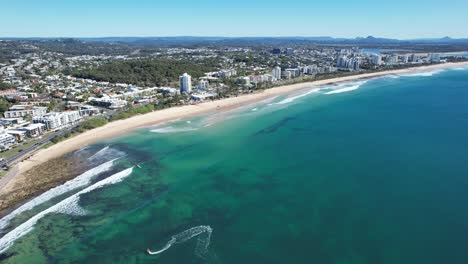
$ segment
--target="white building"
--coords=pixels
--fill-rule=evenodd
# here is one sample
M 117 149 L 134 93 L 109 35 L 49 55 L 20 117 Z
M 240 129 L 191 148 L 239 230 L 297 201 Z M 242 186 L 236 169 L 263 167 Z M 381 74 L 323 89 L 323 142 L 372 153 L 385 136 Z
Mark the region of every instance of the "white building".
M 101 98 L 90 97 L 88 100 L 88 101 L 90 104 L 102 107 L 104 107 L 112 109 L 116 109 L 124 107 L 129 103 L 125 100 L 115 98 L 111 98 L 111 97 L 106 96 Z
M 372 63 L 375 65 L 381 65 L 382 63 L 382 57 L 379 55 L 373 55 L 372 58 Z
M 436 63 L 440 62 L 441 58 L 441 55 L 437 53 L 431 53 L 433 54 L 429 54 L 430 60 L 432 62 L 436 62 Z
M 78 123 L 81 118 L 81 117 L 78 111 L 68 111 L 66 112 L 56 112 L 50 113 L 41 117 L 33 118 L 33 123 L 41 123 L 45 125 L 46 129 L 50 130 L 52 129 L 56 129 L 66 127 Z
M 390 56 L 388 56 L 386 60 L 386 64 L 391 65 L 397 64 L 398 62 L 398 56 L 394 55 Z
M 273 77 L 277 79 L 275 80 L 280 80 L 281 78 L 281 67 L 277 66 L 273 68 L 272 73 Z
M 4 113 L 4 117 L 7 118 L 16 118 L 20 117 L 29 116 L 28 115 L 33 117 L 45 115 L 47 112 L 47 107 L 40 107 L 28 105 L 15 105 L 11 107 L 10 106 L 9 110 Z
M 405 64 L 407 64 L 409 60 L 409 56 L 407 55 L 403 55 L 399 58 L 401 58 L 401 62 Z
M 191 93 L 192 88 L 191 77 L 191 76 L 186 73 L 182 74 L 184 75 L 179 76 L 179 80 L 180 92 L 183 93 Z
M 0 150 L 5 150 L 10 149 L 13 145 L 17 144 L 16 143 L 15 137 L 11 135 L 6 133 L 2 133 L 1 135 L 0 133 Z
M 41 135 L 46 131 L 46 127 L 45 124 L 39 123 L 35 123 L 21 128 L 17 130 L 20 130 L 25 131 L 27 136 L 30 137 L 37 137 Z
M 209 87 L 209 83 L 208 80 L 202 80 L 204 79 L 200 80 L 199 81 L 197 87 L 200 89 L 207 89 Z

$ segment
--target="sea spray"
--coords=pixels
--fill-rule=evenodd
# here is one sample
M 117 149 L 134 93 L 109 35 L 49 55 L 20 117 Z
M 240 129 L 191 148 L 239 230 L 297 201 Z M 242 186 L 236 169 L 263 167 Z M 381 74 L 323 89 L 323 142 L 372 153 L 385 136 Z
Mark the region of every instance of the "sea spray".
M 52 199 L 70 191 L 83 187 L 91 183 L 92 178 L 104 172 L 108 171 L 112 168 L 113 164 L 116 159 L 113 159 L 89 170 L 80 175 L 73 179 L 68 181 L 61 185 L 53 188 L 47 191 L 24 204 L 7 215 L 0 220 L 0 230 L 8 226 L 11 220 L 22 213 L 32 209 L 37 206 Z
M 108 185 L 114 184 L 120 182 L 127 177 L 132 173 L 133 167 L 127 169 L 117 173 L 94 184 L 84 189 L 77 193 L 72 195 L 67 198 L 43 211 L 42 211 L 9 232 L 4 236 L 0 240 L 0 253 L 2 253 L 8 249 L 9 247 L 13 245 L 15 241 L 31 231 L 36 223 L 42 218 L 46 215 L 50 213 L 58 213 L 80 215 L 86 213 L 78 204 L 80 194 L 84 194 Z
M 195 254 L 203 259 L 207 254 L 209 245 L 211 240 L 212 228 L 209 226 L 201 226 L 197 226 L 184 231 L 171 237 L 171 239 L 167 242 L 165 246 L 159 250 L 155 251 L 151 251 L 150 249 L 147 249 L 148 254 L 153 255 L 160 254 L 167 250 L 174 244 L 180 243 L 184 243 L 194 237 L 201 235 L 197 240 L 197 242 L 195 250 Z

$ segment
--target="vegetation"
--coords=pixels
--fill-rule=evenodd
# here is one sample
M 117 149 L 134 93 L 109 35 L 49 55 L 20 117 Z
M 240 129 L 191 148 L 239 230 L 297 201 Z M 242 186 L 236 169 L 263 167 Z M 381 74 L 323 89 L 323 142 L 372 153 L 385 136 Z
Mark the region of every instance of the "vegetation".
M 116 114 L 111 117 L 111 121 L 119 120 L 128 118 L 139 114 L 143 114 L 151 112 L 156 109 L 155 108 L 154 105 L 150 104 L 147 105 L 139 107 L 132 107 L 125 111 L 120 112 Z
M 2 82 L 1 80 L 0 83 L 0 90 L 5 90 L 13 88 L 10 84 Z
M 138 59 L 136 60 L 127 60 L 110 62 L 97 67 L 94 67 L 77 70 L 67 71 L 66 74 L 70 74 L 76 77 L 115 83 L 128 83 L 145 86 L 166 86 L 178 81 L 178 77 L 185 72 L 196 78 L 203 76 L 203 73 L 214 70 L 216 61 L 205 61 L 202 63 L 195 63 L 191 62 L 165 59 Z

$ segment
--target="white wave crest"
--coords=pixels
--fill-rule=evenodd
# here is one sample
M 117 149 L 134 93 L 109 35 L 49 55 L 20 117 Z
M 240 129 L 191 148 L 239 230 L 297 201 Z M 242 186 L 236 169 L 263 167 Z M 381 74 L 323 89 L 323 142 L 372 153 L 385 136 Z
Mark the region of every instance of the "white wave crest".
M 92 185 L 52 206 L 45 210 L 35 215 L 28 220 L 12 230 L 5 235 L 0 239 L 0 253 L 2 253 L 14 244 L 15 241 L 28 233 L 33 229 L 35 224 L 42 218 L 46 215 L 50 213 L 59 213 L 68 214 L 81 215 L 85 213 L 84 209 L 82 209 L 78 204 L 80 194 L 81 195 L 103 187 L 109 185 L 114 184 L 120 182 L 127 177 L 132 173 L 133 167 L 132 167 L 115 174 Z
M 443 72 L 443 70 L 432 70 L 430 71 L 420 71 L 411 73 L 399 74 L 400 76 L 407 77 L 429 77 Z
M 196 128 L 188 127 L 182 128 L 184 127 L 178 128 L 170 126 L 167 127 L 159 128 L 151 130 L 151 132 L 158 133 L 170 133 L 187 132 L 199 130 Z
M 63 194 L 78 188 L 83 187 L 91 183 L 91 179 L 95 176 L 99 174 L 107 171 L 111 169 L 113 165 L 113 163 L 116 159 L 112 160 L 104 163 L 87 171 L 73 179 L 68 181 L 61 185 L 53 188 L 47 191 L 24 204 L 7 215 L 0 220 L 0 230 L 4 228 L 8 225 L 10 221 L 20 214 L 26 211 L 30 210 L 38 205 L 50 200 Z
M 310 90 L 303 94 L 286 98 L 279 102 L 270 104 L 268 105 L 276 105 L 287 104 L 292 102 L 295 101 L 295 100 L 313 93 L 318 93 L 320 90 L 320 88 L 317 88 Z
M 327 95 L 332 94 L 342 93 L 352 91 L 358 89 L 364 84 L 367 82 L 365 81 L 361 81 L 363 82 L 359 82 L 351 84 L 346 84 L 338 85 L 337 88 L 331 91 L 324 93 L 327 94 Z
M 90 160 L 95 159 L 104 155 L 110 148 L 111 147 L 107 146 L 98 151 L 90 157 L 89 158 Z

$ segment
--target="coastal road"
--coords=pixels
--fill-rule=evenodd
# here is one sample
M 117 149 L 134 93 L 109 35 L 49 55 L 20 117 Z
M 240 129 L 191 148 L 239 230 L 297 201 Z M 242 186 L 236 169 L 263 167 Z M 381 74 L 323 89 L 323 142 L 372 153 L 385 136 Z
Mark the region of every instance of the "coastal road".
M 0 167 L 9 166 L 30 156 L 37 150 L 41 148 L 43 146 L 51 141 L 54 137 L 62 134 L 72 129 L 70 128 L 66 128 L 68 129 L 63 129 L 59 131 L 57 131 L 51 132 L 43 136 L 39 141 L 27 148 L 11 156 L 0 162 Z

